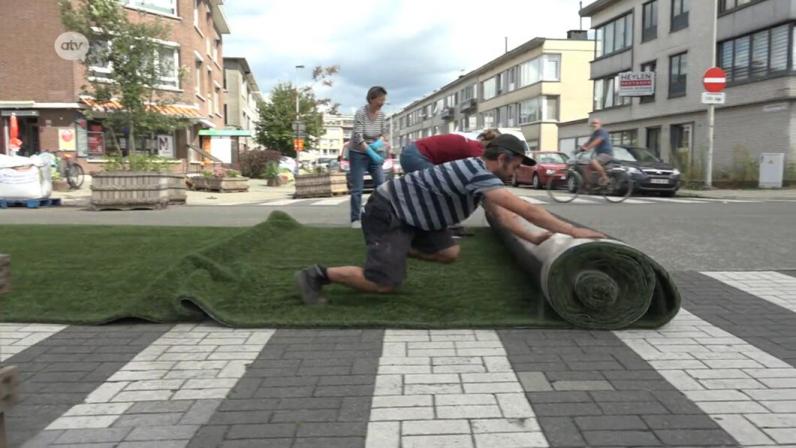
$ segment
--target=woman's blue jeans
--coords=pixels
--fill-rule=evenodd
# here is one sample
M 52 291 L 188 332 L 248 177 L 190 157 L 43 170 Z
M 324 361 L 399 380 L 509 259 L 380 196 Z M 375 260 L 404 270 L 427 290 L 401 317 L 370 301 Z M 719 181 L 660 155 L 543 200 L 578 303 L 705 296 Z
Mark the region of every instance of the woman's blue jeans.
M 365 171 L 370 173 L 374 183 L 374 189 L 384 183 L 384 176 L 382 164 L 376 163 L 365 153 L 354 151 L 349 151 L 349 172 L 351 188 L 351 194 L 350 203 L 351 207 L 350 214 L 350 222 L 359 221 L 361 212 L 362 202 L 362 194 Z
M 435 165 L 422 154 L 414 143 L 410 143 L 403 148 L 400 155 L 400 163 L 402 168 L 405 173 L 408 173 L 433 167 Z

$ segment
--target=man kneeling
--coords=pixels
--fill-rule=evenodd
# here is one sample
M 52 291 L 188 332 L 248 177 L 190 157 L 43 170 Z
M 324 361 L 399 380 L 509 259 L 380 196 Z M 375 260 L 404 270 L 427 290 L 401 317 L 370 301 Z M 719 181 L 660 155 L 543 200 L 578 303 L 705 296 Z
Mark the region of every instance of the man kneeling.
M 309 267 L 296 273 L 296 282 L 306 304 L 321 304 L 327 301 L 322 295 L 322 286 L 331 283 L 342 284 L 363 292 L 378 293 L 390 293 L 402 284 L 406 275 L 406 261 L 409 256 L 442 263 L 452 263 L 459 257 L 460 249 L 448 227 L 464 221 L 482 204 L 501 221 L 503 225 L 521 238 L 537 244 L 548 238 L 550 233 L 531 233 L 518 219 L 524 219 L 548 231 L 570 235 L 576 238 L 603 238 L 602 234 L 561 221 L 541 207 L 526 202 L 505 188 L 504 181 L 511 179 L 515 171 L 521 164 L 534 165 L 535 161 L 525 156 L 522 141 L 511 135 L 505 134 L 497 137 L 488 144 L 482 157 L 458 160 L 411 173 L 381 185 L 371 196 L 366 206 L 362 220 L 362 227 L 367 247 L 367 256 L 364 268 L 356 266 L 332 267 L 327 268 L 320 264 Z

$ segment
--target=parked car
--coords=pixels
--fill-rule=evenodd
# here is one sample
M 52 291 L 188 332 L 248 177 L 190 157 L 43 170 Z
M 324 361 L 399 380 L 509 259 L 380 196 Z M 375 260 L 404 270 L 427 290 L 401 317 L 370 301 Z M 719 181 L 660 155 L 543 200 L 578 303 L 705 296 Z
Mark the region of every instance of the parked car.
M 675 196 L 681 184 L 680 180 L 681 174 L 678 169 L 658 158 L 645 148 L 625 146 L 614 146 L 614 161 L 628 172 L 634 181 L 634 192 L 647 193 L 656 193 L 670 197 Z M 568 162 L 571 166 L 575 166 L 584 178 L 590 178 L 593 171 L 590 165 L 594 151 L 580 152 Z
M 392 154 L 390 158 L 386 158 L 382 166 L 385 178 L 385 182 L 391 180 L 403 174 L 398 159 Z M 347 184 L 350 191 L 351 188 L 351 183 L 349 175 L 350 171 L 350 162 L 346 159 L 340 160 L 340 170 L 346 173 L 347 179 Z M 374 184 L 372 177 L 368 172 L 365 172 L 364 178 L 363 191 L 373 190 Z
M 562 183 L 566 180 L 567 163 L 569 156 L 563 152 L 541 151 L 533 151 L 531 155 L 537 163 L 535 166 L 528 166 L 522 165 L 516 170 L 512 185 L 516 187 L 522 185 L 531 185 L 537 189 L 545 188 L 551 178 L 553 178 L 557 181 Z

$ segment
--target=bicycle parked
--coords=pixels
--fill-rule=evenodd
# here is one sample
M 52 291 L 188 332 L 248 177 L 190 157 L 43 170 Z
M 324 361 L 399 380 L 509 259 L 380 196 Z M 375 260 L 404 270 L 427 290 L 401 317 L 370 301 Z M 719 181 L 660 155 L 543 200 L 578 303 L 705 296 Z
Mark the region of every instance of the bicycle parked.
M 589 169 L 589 165 L 582 165 L 587 176 L 582 175 L 577 168 L 577 164 L 570 166 L 566 172 L 564 182 L 560 182 L 560 176 L 552 176 L 547 184 L 548 195 L 555 201 L 561 203 L 568 203 L 573 201 L 582 193 L 595 194 L 601 194 L 609 203 L 620 203 L 626 200 L 633 192 L 634 188 L 633 179 L 624 167 L 614 162 L 608 162 L 605 166 L 608 181 L 603 184 L 600 183 L 598 173 Z
M 81 165 L 74 160 L 72 155 L 68 154 L 64 154 L 60 159 L 55 153 L 47 150 L 42 150 L 39 155 L 42 156 L 47 164 L 55 167 L 60 176 L 66 180 L 71 189 L 79 189 L 82 185 L 85 178 L 85 174 Z

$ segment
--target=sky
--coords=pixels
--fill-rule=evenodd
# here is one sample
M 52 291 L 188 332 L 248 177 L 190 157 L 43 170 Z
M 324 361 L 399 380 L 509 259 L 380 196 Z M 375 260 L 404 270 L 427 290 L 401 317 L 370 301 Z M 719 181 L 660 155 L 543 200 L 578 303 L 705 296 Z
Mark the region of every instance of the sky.
M 388 103 L 383 110 L 390 114 L 504 53 L 506 36 L 510 50 L 536 37 L 565 38 L 567 30 L 579 28 L 579 0 L 490 0 L 484 1 L 450 0 L 225 0 L 224 7 L 232 34 L 225 36 L 224 51 L 226 57 L 246 57 L 264 96 L 280 82 L 296 82 L 300 85 L 311 84 L 311 69 L 316 66 L 340 65 L 340 71 L 331 87 L 316 86 L 316 94 L 340 103 L 340 113 L 350 113 L 365 104 L 366 91 L 373 85 L 382 85 L 388 92 Z M 589 20 L 584 18 L 583 27 L 588 28 Z M 305 69 L 296 69 L 295 65 L 304 65 Z

